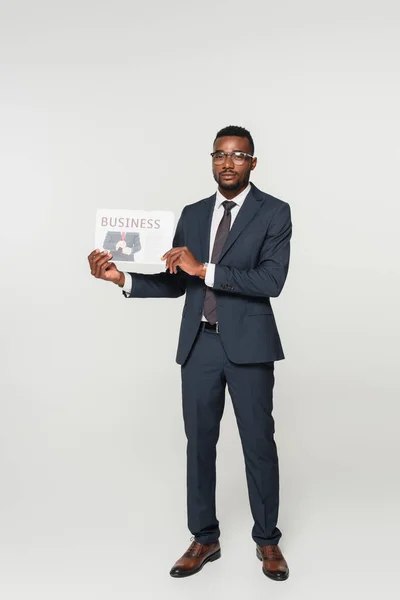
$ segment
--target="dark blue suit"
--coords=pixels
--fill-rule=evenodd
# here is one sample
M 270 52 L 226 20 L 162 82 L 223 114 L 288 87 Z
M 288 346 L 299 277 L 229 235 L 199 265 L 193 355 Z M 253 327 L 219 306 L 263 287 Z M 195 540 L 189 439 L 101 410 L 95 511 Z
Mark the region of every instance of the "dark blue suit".
M 253 538 L 260 545 L 277 544 L 281 534 L 277 526 L 279 499 L 279 478 L 272 412 L 272 394 L 274 382 L 274 361 L 285 358 L 269 299 L 280 294 L 288 273 L 291 231 L 290 207 L 287 203 L 262 192 L 253 185 L 236 217 L 215 270 L 214 291 L 216 295 L 219 332 L 199 331 L 205 294 L 205 281 L 180 271 L 177 275 L 166 272 L 154 275 L 134 274 L 131 297 L 178 297 L 186 293 L 186 301 L 184 305 L 176 360 L 182 367 L 182 386 L 185 429 L 188 441 L 187 454 L 188 519 L 189 528 L 199 542 L 209 545 L 219 537 L 219 529 L 215 511 L 215 462 L 220 420 L 223 413 L 226 383 L 231 395 L 243 447 L 251 508 L 254 519 Z M 208 263 L 211 221 L 216 198 L 215 194 L 209 198 L 185 207 L 179 220 L 173 242 L 173 246 L 187 246 L 199 261 Z

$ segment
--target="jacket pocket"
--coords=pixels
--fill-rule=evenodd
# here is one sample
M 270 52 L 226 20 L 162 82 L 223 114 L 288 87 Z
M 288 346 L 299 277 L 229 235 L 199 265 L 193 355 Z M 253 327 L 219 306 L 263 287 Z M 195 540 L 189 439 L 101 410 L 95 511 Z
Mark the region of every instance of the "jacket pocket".
M 269 305 L 260 305 L 256 304 L 258 305 L 253 305 L 248 307 L 247 310 L 247 316 L 268 315 L 272 315 L 273 313 L 272 307 Z

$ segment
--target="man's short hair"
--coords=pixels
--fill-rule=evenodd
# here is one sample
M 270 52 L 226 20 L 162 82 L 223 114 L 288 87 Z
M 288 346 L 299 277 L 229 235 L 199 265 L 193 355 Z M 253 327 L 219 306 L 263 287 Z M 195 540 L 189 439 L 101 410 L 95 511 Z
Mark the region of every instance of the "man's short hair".
M 230 125 L 220 130 L 217 134 L 215 138 L 214 143 L 219 138 L 227 136 L 234 136 L 247 138 L 249 142 L 251 147 L 251 154 L 255 155 L 254 154 L 254 142 L 252 137 L 249 131 L 243 127 Z

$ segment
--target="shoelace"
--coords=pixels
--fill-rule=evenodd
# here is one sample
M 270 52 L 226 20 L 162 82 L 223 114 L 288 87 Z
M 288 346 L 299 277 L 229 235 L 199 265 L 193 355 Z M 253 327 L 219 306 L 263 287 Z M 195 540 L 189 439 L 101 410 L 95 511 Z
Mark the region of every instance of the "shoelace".
M 192 537 L 191 540 L 192 542 L 185 554 L 185 555 L 189 557 L 193 557 L 197 556 L 202 545 L 201 543 L 195 541 L 194 537 Z
M 283 557 L 282 556 L 280 549 L 276 546 L 266 546 L 262 548 L 263 553 L 265 557 L 271 560 L 279 560 Z

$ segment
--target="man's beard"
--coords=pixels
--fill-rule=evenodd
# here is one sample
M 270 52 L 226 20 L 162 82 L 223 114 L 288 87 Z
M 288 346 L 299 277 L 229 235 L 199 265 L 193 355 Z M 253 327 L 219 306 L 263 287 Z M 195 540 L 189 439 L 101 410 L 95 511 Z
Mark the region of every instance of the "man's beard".
M 235 181 L 237 182 L 228 183 L 230 182 L 225 182 L 219 178 L 218 183 L 220 188 L 224 190 L 235 190 L 240 188 L 242 184 L 243 183 L 239 180 Z
M 214 174 L 214 178 L 222 190 L 233 190 L 233 191 L 247 185 L 249 180 L 249 175 L 251 174 L 248 174 L 247 178 L 245 177 L 232 182 L 225 182 L 221 176 L 222 174 L 221 172 L 217 178 Z

